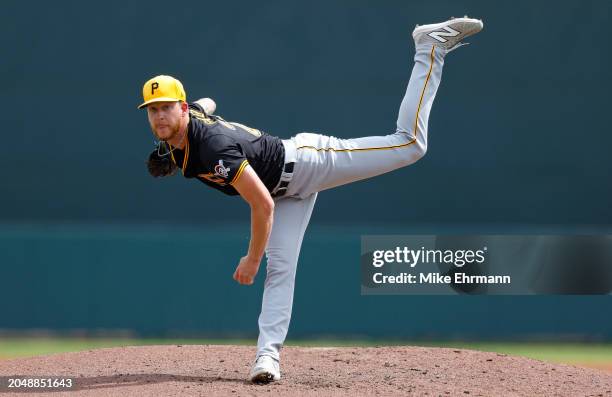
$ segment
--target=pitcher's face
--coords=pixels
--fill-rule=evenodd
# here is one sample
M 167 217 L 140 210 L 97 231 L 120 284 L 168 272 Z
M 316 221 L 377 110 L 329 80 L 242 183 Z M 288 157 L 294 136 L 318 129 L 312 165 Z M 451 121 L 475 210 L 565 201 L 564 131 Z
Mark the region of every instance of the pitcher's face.
M 184 103 L 176 101 L 177 102 L 155 102 L 147 105 L 147 113 L 149 122 L 154 133 L 160 140 L 167 141 L 177 137 L 179 133 L 181 118 L 184 112 L 182 104 Z

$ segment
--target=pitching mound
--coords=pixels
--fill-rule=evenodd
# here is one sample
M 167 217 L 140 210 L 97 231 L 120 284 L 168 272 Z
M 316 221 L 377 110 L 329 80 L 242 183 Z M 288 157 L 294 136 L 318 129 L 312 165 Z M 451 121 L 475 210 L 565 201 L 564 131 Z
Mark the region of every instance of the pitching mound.
M 124 396 L 191 396 L 232 395 L 264 396 L 273 395 L 294 396 L 310 396 L 314 395 L 337 396 L 406 395 L 453 396 L 595 396 L 612 397 L 612 375 L 602 371 L 565 365 L 559 365 L 501 354 L 457 349 L 406 347 L 350 348 L 308 348 L 288 347 L 284 349 L 281 365 L 282 381 L 267 385 L 252 385 L 245 380 L 255 353 L 254 347 L 222 346 L 173 345 L 115 348 L 0 361 L 0 394 L 19 390 L 7 388 L 8 378 L 52 378 L 69 377 L 74 379 L 71 391 L 42 392 L 43 395 Z M 19 394 L 36 395 L 41 389 L 22 389 Z

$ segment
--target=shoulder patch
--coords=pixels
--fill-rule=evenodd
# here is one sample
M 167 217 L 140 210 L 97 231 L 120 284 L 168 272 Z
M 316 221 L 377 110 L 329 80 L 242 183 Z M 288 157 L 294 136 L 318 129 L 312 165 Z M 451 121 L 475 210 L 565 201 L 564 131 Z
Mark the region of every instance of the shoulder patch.
M 215 174 L 224 178 L 227 178 L 231 170 L 229 167 L 225 167 L 223 163 L 223 160 L 219 160 L 219 162 L 214 168 Z

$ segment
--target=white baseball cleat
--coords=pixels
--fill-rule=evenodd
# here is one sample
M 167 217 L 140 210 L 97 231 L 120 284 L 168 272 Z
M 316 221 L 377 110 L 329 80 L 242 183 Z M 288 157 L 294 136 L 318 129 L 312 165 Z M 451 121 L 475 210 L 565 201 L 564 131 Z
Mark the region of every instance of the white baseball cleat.
M 259 356 L 255 362 L 250 372 L 249 378 L 251 382 L 256 383 L 268 383 L 272 381 L 276 381 L 280 380 L 280 370 L 278 361 L 269 356 Z
M 467 37 L 475 34 L 481 31 L 483 27 L 483 23 L 481 20 L 469 18 L 466 16 L 462 18 L 453 18 L 441 23 L 424 25 L 420 26 L 417 25 L 412 34 L 414 40 L 416 45 L 425 44 L 432 44 L 441 47 L 446 48 L 448 52 L 468 43 L 463 43 L 462 40 Z

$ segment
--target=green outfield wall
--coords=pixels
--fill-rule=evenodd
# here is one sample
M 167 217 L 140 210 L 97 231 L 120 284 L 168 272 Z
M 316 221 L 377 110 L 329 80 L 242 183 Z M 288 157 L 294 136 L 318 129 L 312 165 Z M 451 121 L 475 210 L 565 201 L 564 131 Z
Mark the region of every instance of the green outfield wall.
M 144 112 L 137 110 L 144 80 L 163 72 L 182 79 L 190 99 L 208 96 L 217 100 L 219 115 L 285 138 L 305 130 L 344 137 L 393 133 L 399 107 L 411 71 L 414 46 L 410 35 L 414 25 L 468 14 L 483 18 L 486 28 L 467 46 L 447 57 L 442 83 L 431 114 L 429 151 L 425 158 L 410 168 L 326 193 L 315 211 L 331 222 L 378 221 L 445 223 L 612 224 L 610 171 L 609 94 L 611 87 L 612 52 L 601 42 L 608 37 L 612 3 L 605 1 L 498 1 L 338 1 L 194 2 L 179 8 L 157 0 L 144 2 L 55 2 L 32 7 L 20 1 L 4 1 L 0 18 L 0 38 L 4 52 L 0 76 L 0 107 L 6 146 L 0 160 L 4 173 L 0 201 L 0 218 L 7 221 L 42 220 L 197 222 L 245 220 L 239 204 L 196 182 L 186 182 L 179 177 L 162 182 L 148 177 L 144 163 L 153 141 Z M 182 203 L 170 210 L 172 199 Z
M 239 337 L 255 336 L 265 272 L 263 267 L 254 286 L 239 286 L 232 278 L 234 269 L 247 246 L 249 225 L 212 225 L 208 228 L 164 225 L 142 226 L 83 226 L 71 225 L 4 227 L 1 232 L 0 246 L 4 259 L 2 274 L 0 330 L 48 329 L 59 332 L 81 331 L 86 333 L 127 331 L 141 336 L 194 336 Z M 298 268 L 291 337 L 338 336 L 361 338 L 566 340 L 612 340 L 611 296 L 361 296 L 360 235 L 354 230 L 364 230 L 370 233 L 391 232 L 407 232 L 405 227 L 358 225 L 349 228 L 322 225 L 315 220 L 305 238 L 301 262 Z M 434 227 L 419 227 L 419 230 L 431 231 Z

